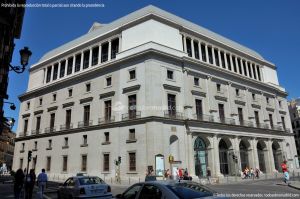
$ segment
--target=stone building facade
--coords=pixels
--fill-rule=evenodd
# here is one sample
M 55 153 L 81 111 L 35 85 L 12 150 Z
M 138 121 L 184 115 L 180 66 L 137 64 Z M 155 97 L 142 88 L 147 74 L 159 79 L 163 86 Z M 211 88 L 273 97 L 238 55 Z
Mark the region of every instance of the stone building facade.
M 279 168 L 281 160 L 287 159 L 291 170 L 297 170 L 295 162 L 296 149 L 286 99 L 287 93 L 278 83 L 276 66 L 254 51 L 208 30 L 153 6 L 148 6 L 105 25 L 95 23 L 87 34 L 45 54 L 37 64 L 31 65 L 28 90 L 19 97 L 21 105 L 15 151 L 14 168 L 24 167 L 27 157 L 27 150 L 33 150 L 34 159 L 31 165 L 38 169 L 45 168 L 50 175 L 64 176 L 84 172 L 94 175 L 114 177 L 119 168 L 122 177 L 144 178 L 146 170 L 153 168 L 157 175 L 161 175 L 163 170 L 170 168 L 174 171 L 177 167 L 187 168 L 192 176 L 206 177 L 208 173 L 215 176 L 233 175 L 246 167 L 257 167 L 266 173 L 272 173 Z M 118 167 L 114 164 L 117 160 L 122 160 Z M 171 155 L 174 161 L 168 162 Z
M 291 100 L 289 103 L 288 103 L 292 126 L 295 139 L 296 146 L 297 150 L 298 158 L 300 154 L 300 98 L 296 99 Z

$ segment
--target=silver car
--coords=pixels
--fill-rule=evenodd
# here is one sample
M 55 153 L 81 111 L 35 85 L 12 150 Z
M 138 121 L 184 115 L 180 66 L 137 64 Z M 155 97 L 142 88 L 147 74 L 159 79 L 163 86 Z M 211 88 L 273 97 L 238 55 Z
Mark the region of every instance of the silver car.
M 57 194 L 58 198 L 62 199 L 67 198 L 65 199 L 80 198 L 98 198 L 105 199 L 112 198 L 111 187 L 104 182 L 101 178 L 94 176 L 75 176 L 67 179 L 59 188 L 57 192 Z
M 128 188 L 123 194 L 116 195 L 116 199 L 194 199 L 198 198 L 209 199 L 214 199 L 216 198 L 221 199 L 225 199 L 225 197 L 219 197 L 217 193 L 213 190 L 205 186 L 195 182 L 189 181 L 145 181 L 147 182 L 137 183 Z

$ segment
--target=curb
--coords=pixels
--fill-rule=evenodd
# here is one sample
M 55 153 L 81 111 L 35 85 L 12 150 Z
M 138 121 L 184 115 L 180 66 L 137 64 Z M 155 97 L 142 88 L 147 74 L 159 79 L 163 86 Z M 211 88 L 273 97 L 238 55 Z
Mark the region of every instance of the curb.
M 299 186 L 295 186 L 292 184 L 288 184 L 288 186 L 298 190 L 300 190 L 300 187 Z

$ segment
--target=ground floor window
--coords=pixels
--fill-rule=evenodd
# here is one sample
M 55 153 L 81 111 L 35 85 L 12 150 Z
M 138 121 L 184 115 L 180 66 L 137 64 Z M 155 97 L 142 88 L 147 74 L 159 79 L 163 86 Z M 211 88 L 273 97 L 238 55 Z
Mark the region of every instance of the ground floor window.
M 196 176 L 202 177 L 206 177 L 207 175 L 207 155 L 206 146 L 204 141 L 201 137 L 197 137 L 194 144 L 194 154 L 195 168 L 195 172 Z

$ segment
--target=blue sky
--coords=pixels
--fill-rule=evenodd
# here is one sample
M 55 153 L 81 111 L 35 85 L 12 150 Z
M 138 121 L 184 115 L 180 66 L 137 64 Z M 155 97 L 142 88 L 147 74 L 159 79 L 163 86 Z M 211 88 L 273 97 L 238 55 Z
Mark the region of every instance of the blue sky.
M 279 82 L 289 93 L 288 99 L 300 97 L 300 78 L 299 74 L 300 60 L 300 0 L 268 0 L 264 1 L 258 0 L 245 1 L 237 0 L 208 0 L 210 1 L 199 0 L 107 0 L 27 0 L 28 3 L 102 3 L 106 6 L 103 8 L 27 8 L 25 14 L 21 38 L 19 40 L 15 40 L 16 44 L 12 65 L 18 65 L 20 60 L 18 51 L 25 46 L 28 46 L 33 53 L 29 65 L 36 63 L 41 57 L 46 52 L 78 37 L 86 33 L 95 21 L 102 23 L 108 23 L 145 6 L 151 4 L 213 31 L 250 48 L 260 53 L 263 57 L 276 65 L 278 69 Z M 16 103 L 17 109 L 11 112 L 8 105 L 5 105 L 5 116 L 10 117 L 14 117 L 17 121 L 19 110 L 19 101 L 17 96 L 25 92 L 27 88 L 29 74 L 27 70 L 25 73 L 17 75 L 11 71 L 8 91 L 9 97 L 8 101 Z M 16 131 L 16 124 L 13 130 Z

